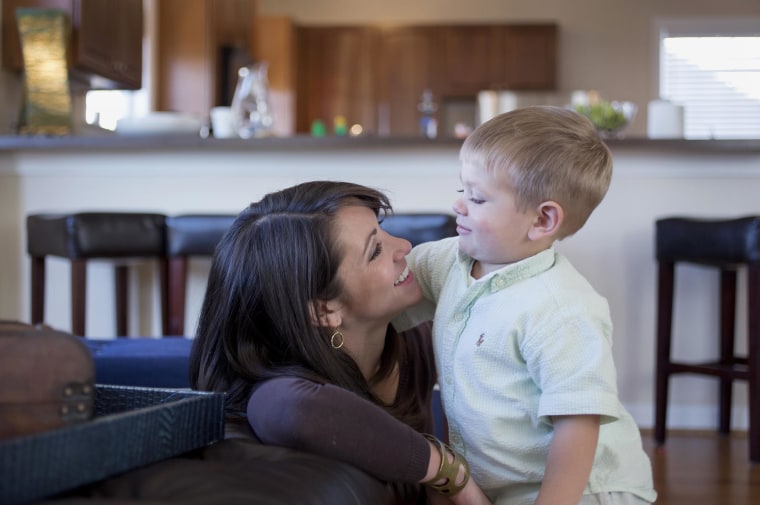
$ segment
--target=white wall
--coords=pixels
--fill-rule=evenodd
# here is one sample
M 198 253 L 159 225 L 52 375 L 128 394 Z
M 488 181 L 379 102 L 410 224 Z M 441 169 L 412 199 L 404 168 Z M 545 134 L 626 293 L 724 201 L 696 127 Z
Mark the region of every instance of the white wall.
M 658 96 L 658 52 L 655 22 L 657 18 L 696 17 L 712 20 L 716 17 L 743 17 L 760 15 L 760 2 L 756 0 L 515 0 L 384 0 L 259 0 L 260 15 L 286 15 L 303 24 L 390 24 L 482 23 L 555 21 L 560 27 L 558 85 L 560 90 L 593 89 L 610 99 L 629 100 L 639 104 L 639 114 L 627 132 L 632 135 L 644 135 L 646 131 L 646 104 Z

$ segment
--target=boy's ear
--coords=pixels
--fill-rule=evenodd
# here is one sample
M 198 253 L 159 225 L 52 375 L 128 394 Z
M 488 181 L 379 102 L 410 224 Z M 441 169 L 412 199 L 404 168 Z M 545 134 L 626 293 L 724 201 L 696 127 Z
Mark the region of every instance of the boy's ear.
M 558 234 L 564 219 L 564 212 L 561 206 L 557 202 L 551 201 L 547 201 L 540 204 L 537 209 L 537 216 L 535 221 L 529 232 L 529 238 L 534 241 L 553 237 Z
M 309 305 L 311 323 L 315 326 L 321 326 L 325 327 L 336 328 L 340 326 L 342 319 L 336 303 L 331 301 L 313 300 Z

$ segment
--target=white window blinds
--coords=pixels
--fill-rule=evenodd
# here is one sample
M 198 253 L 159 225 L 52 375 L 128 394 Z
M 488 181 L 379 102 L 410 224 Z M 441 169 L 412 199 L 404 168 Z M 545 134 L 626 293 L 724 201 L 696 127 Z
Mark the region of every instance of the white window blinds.
M 717 36 L 714 29 L 692 27 L 688 30 L 683 30 L 661 31 L 660 46 L 660 96 L 685 108 L 684 132 L 685 138 L 760 138 L 760 24 L 756 25 L 756 34 L 747 34 L 746 30 L 737 28 L 734 32 L 742 35 L 733 35 L 730 27 L 723 24 Z

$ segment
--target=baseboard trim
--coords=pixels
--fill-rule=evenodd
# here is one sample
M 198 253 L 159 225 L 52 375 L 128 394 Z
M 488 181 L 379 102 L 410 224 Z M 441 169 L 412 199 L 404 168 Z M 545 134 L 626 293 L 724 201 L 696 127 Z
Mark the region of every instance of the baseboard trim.
M 667 415 L 667 430 L 697 430 L 714 431 L 718 425 L 718 411 L 717 406 L 697 406 L 669 405 Z M 652 429 L 654 425 L 654 406 L 647 404 L 625 404 L 626 408 L 641 429 Z M 732 430 L 747 431 L 749 424 L 748 408 L 744 406 L 732 407 Z

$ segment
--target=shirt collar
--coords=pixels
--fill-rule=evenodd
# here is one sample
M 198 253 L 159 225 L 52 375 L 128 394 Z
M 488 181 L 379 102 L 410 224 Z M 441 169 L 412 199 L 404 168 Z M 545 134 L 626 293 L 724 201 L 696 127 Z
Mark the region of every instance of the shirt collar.
M 551 247 L 534 255 L 514 263 L 509 264 L 476 280 L 472 278 L 470 274 L 472 270 L 474 259 L 458 251 L 458 259 L 460 270 L 466 277 L 468 286 L 477 283 L 487 283 L 491 292 L 497 291 L 529 278 L 533 277 L 547 270 L 553 266 L 556 260 L 554 247 Z

